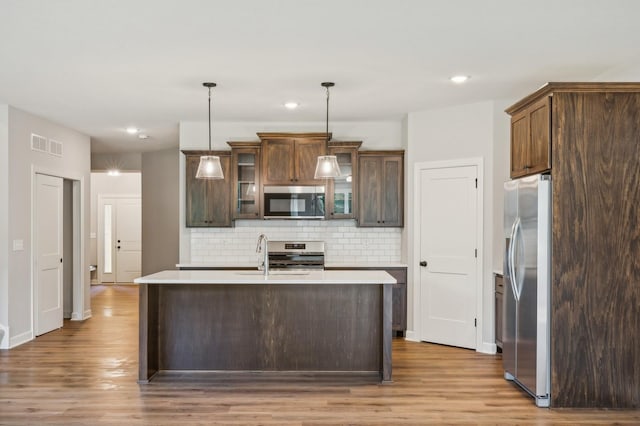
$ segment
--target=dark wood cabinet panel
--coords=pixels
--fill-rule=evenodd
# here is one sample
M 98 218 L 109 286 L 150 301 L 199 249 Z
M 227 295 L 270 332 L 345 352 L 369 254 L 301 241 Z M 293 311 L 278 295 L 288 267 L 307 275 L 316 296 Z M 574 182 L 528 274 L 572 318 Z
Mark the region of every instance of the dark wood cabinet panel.
M 553 187 L 552 270 L 551 356 L 553 361 L 551 372 L 553 406 L 629 408 L 640 408 L 640 288 L 640 192 L 638 184 L 640 180 L 640 93 L 554 93 Z
M 511 121 L 511 177 L 515 178 L 547 171 L 551 168 L 551 122 L 550 118 L 551 110 L 551 97 L 547 96 L 513 115 Z
M 386 152 L 382 151 L 370 152 L 364 151 L 359 153 L 358 218 L 358 224 L 362 227 L 403 227 L 404 181 L 404 173 L 403 169 L 404 159 L 402 151 Z
M 313 179 L 318 156 L 326 154 L 326 133 L 297 134 L 293 133 L 257 133 L 262 142 L 263 185 L 324 185 L 326 181 Z
M 504 284 L 503 276 L 499 274 L 496 274 L 494 283 L 495 289 L 495 339 L 496 345 L 499 350 L 502 350 L 503 322 Z
M 316 184 L 321 185 L 325 183 L 325 180 L 316 180 L 314 177 L 318 156 L 326 155 L 326 140 L 318 139 L 294 139 L 295 151 L 294 157 L 295 161 L 295 184 Z
M 513 116 L 511 120 L 511 146 L 510 150 L 511 156 L 511 163 L 510 174 L 512 178 L 526 173 L 528 140 L 529 130 L 529 118 L 526 111 Z
M 387 272 L 396 279 L 397 283 L 392 288 L 392 330 L 397 334 L 402 336 L 406 330 L 407 326 L 407 267 L 382 267 L 378 268 L 374 267 L 327 267 L 326 270 L 381 270 Z
M 263 184 L 293 184 L 294 180 L 294 145 L 291 140 L 267 140 L 263 142 L 262 147 Z
M 215 151 L 211 155 L 219 155 L 225 179 L 215 180 L 195 178 L 196 173 L 202 153 L 195 151 L 185 151 L 185 160 L 186 202 L 185 207 L 186 227 L 227 227 L 232 225 L 231 216 L 231 183 L 232 179 L 231 164 L 231 153 L 224 151 L 219 152 Z

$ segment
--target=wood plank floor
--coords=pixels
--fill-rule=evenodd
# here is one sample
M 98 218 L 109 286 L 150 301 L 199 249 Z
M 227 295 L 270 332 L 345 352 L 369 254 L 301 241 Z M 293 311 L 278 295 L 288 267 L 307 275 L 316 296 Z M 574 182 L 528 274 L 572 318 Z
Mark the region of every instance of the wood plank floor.
M 127 425 L 221 424 L 238 425 L 317 425 L 338 424 L 361 425 L 488 424 L 640 424 L 640 411 L 580 410 L 554 410 L 536 408 L 532 399 L 503 379 L 499 356 L 483 355 L 473 351 L 396 339 L 393 344 L 393 384 L 381 385 L 364 378 L 350 378 L 261 375 L 166 374 L 147 385 L 137 385 L 138 288 L 134 286 L 92 287 L 92 318 L 84 322 L 65 322 L 63 329 L 49 333 L 10 351 L 0 351 L 0 425 L 40 424 Z

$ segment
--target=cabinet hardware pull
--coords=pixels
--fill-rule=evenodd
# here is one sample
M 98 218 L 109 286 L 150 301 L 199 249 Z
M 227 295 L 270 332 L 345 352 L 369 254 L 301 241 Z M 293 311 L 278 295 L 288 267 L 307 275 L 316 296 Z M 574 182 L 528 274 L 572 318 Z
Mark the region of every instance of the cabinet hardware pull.
M 426 267 L 427 266 L 427 262 L 425 261 L 420 261 L 419 265 L 423 267 Z

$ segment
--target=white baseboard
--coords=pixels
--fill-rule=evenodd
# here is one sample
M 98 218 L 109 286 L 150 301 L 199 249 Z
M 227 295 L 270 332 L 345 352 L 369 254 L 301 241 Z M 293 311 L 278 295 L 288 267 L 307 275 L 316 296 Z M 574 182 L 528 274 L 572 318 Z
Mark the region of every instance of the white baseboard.
M 71 315 L 71 320 L 74 321 L 81 321 L 82 319 L 82 317 L 78 312 L 74 311 Z
M 92 310 L 90 309 L 86 310 L 85 310 L 83 315 L 83 319 L 88 319 L 92 317 Z
M 417 335 L 414 331 L 410 330 L 407 330 L 406 333 L 405 340 L 416 342 L 418 342 L 420 341 Z
M 497 352 L 497 347 L 495 343 L 483 342 L 481 346 L 475 350 L 478 352 L 488 354 L 496 354 Z
M 9 340 L 9 349 L 13 348 L 20 345 L 30 341 L 34 339 L 34 335 L 32 330 L 28 331 L 12 337 Z

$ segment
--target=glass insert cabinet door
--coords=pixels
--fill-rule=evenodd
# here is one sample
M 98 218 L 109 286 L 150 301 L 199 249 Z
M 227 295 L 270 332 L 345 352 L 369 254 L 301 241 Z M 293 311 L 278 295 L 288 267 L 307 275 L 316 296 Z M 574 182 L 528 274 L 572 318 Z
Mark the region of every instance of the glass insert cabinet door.
M 332 218 L 347 218 L 354 217 L 354 176 L 353 159 L 352 152 L 345 152 L 343 153 L 335 153 L 337 158 L 341 173 L 341 177 L 334 179 L 332 187 L 333 204 L 331 214 Z
M 236 156 L 236 187 L 234 217 L 256 218 L 259 214 L 259 188 L 257 162 L 258 155 L 256 151 L 251 152 L 238 152 Z

